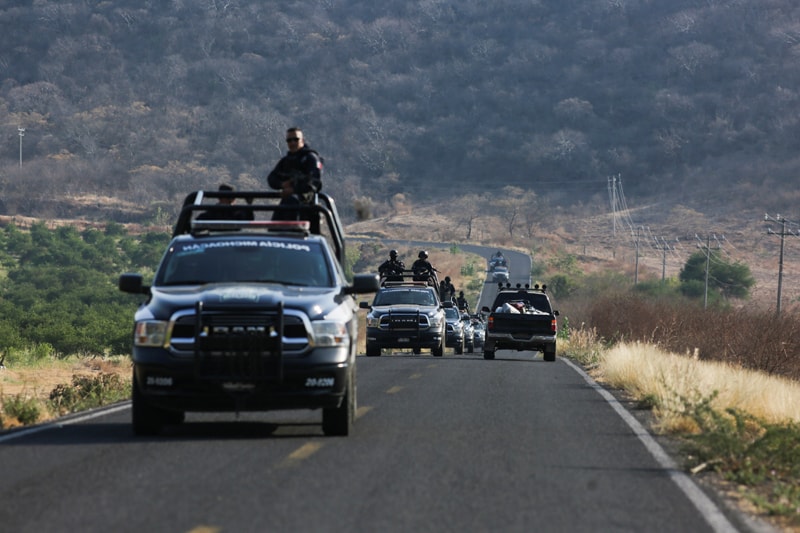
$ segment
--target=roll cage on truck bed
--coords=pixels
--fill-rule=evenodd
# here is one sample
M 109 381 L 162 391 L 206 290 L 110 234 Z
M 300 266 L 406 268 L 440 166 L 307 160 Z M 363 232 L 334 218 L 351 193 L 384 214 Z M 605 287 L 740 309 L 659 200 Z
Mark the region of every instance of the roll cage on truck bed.
M 344 233 L 334 199 L 323 193 L 316 193 L 312 202 L 307 204 L 285 205 L 264 201 L 281 200 L 281 193 L 277 191 L 238 191 L 198 190 L 187 195 L 185 199 L 172 233 L 173 237 L 178 235 L 191 233 L 194 227 L 219 230 L 238 229 L 243 222 L 232 217 L 239 213 L 251 213 L 255 219 L 257 213 L 284 213 L 295 212 L 299 213 L 301 221 L 305 220 L 309 221 L 309 230 L 311 234 L 323 235 L 321 221 L 325 222 L 328 232 L 326 236 L 331 243 L 339 263 L 344 266 L 345 250 Z M 221 199 L 244 200 L 244 203 L 226 204 L 217 204 L 204 203 L 206 199 Z M 266 230 L 272 226 L 279 226 L 271 221 L 254 221 L 246 226 L 254 228 L 260 226 Z M 193 219 L 193 213 L 209 212 L 209 220 L 201 222 Z M 219 220 L 214 220 L 215 213 L 220 215 Z

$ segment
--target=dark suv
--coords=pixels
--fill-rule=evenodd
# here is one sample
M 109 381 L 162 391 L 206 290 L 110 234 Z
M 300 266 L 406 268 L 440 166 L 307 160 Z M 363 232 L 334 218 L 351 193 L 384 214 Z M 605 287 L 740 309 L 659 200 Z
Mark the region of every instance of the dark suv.
M 144 284 L 142 274 L 122 274 L 119 283 L 121 291 L 147 295 L 134 317 L 133 352 L 132 421 L 135 434 L 157 434 L 165 424 L 182 422 L 186 411 L 236 412 L 281 409 L 322 409 L 322 430 L 327 435 L 347 435 L 351 431 L 356 407 L 356 373 L 357 305 L 352 295 L 377 291 L 379 279 L 374 274 L 355 275 L 352 285 L 346 281 L 341 262 L 344 256 L 343 239 L 333 200 L 321 195 L 320 203 L 303 207 L 305 220 L 285 222 L 260 221 L 258 214 L 271 208 L 259 199 L 273 198 L 275 193 L 237 193 L 251 203 L 226 209 L 216 206 L 208 211 L 202 199 L 218 196 L 217 192 L 199 192 L 189 196 L 181 213 L 171 241 L 157 269 L 151 286 Z M 326 236 L 311 234 L 308 218 L 322 217 L 332 234 Z M 253 212 L 253 220 L 239 220 L 242 210 Z M 205 210 L 212 215 L 200 221 L 194 214 Z
M 424 282 L 387 282 L 376 294 L 372 303 L 362 302 L 361 307 L 369 310 L 366 319 L 366 356 L 381 356 L 381 349 L 402 348 L 409 349 L 418 354 L 424 349 L 430 349 L 433 355 L 439 357 L 444 353 L 445 320 L 443 306 L 435 289 Z

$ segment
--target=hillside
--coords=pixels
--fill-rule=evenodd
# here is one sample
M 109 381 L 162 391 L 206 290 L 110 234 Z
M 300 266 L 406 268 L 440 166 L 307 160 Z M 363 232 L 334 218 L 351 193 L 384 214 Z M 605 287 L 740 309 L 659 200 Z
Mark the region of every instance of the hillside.
M 751 208 L 768 213 L 791 212 L 798 187 L 797 140 L 800 136 L 800 7 L 788 0 L 560 1 L 545 0 L 369 2 L 363 0 L 172 2 L 26 0 L 0 3 L 0 214 L 48 217 L 112 217 L 119 222 L 151 222 L 189 190 L 212 186 L 224 179 L 242 188 L 263 187 L 263 176 L 285 149 L 281 135 L 286 127 L 299 124 L 326 162 L 326 190 L 341 199 L 343 216 L 354 222 L 361 202 L 389 207 L 400 194 L 414 205 L 433 200 L 444 203 L 459 195 L 516 186 L 564 207 L 583 206 L 607 195 L 607 177 L 622 176 L 629 198 L 642 205 L 656 201 L 688 207 L 709 217 Z M 138 208 L 108 212 L 72 199 L 90 196 L 118 198 Z

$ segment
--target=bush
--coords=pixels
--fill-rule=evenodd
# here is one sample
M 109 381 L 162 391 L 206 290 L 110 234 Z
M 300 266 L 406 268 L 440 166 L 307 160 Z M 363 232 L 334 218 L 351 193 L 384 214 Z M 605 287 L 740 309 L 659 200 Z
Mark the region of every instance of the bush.
M 585 300 L 571 300 L 571 319 L 583 322 L 612 344 L 621 341 L 649 343 L 671 353 L 697 353 L 700 359 L 724 362 L 741 367 L 800 380 L 800 317 L 788 315 L 776 317 L 774 312 L 745 309 L 705 309 L 695 301 L 671 296 L 656 299 L 631 292 L 617 295 L 607 295 Z
M 24 425 L 35 424 L 40 418 L 42 411 L 40 402 L 35 398 L 28 397 L 23 395 L 14 395 L 16 396 L 1 397 L 0 401 L 4 415 L 8 417 L 15 418 L 20 424 Z M 3 417 L 0 417 L 0 427 L 4 427 L 3 421 Z
M 73 376 L 71 385 L 59 385 L 50 392 L 49 400 L 52 410 L 59 414 L 65 414 L 102 406 L 129 398 L 131 393 L 130 385 L 124 382 L 115 374 L 102 373 L 96 376 L 87 376 L 77 375 Z

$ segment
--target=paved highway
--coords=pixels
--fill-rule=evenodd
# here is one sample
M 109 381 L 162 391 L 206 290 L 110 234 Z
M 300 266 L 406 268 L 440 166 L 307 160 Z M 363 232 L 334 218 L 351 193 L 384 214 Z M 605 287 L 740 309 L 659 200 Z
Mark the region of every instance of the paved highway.
M 549 364 L 527 352 L 498 351 L 496 360 L 486 361 L 479 355 L 453 356 L 448 349 L 444 358 L 398 353 L 377 358 L 358 357 L 358 415 L 353 436 L 328 439 L 321 434 L 319 411 L 297 411 L 233 415 L 189 414 L 185 425 L 169 427 L 159 438 L 135 438 L 131 432 L 129 403 L 40 427 L 0 435 L 0 531 L 17 532 L 82 531 L 86 532 L 261 532 L 265 531 L 362 532 L 603 532 L 747 531 L 747 523 L 719 507 L 684 474 L 620 404 L 565 358 Z
M 0 530 L 15 532 L 79 531 L 83 532 L 298 531 L 460 531 L 578 532 L 617 531 L 677 532 L 730 531 L 736 522 L 679 485 L 686 482 L 704 499 L 703 493 L 651 453 L 641 436 L 576 368 L 562 359 L 553 364 L 515 352 L 499 352 L 496 361 L 485 361 L 479 356 L 395 355 L 358 359 L 358 418 L 353 436 L 327 439 L 321 433 L 319 412 L 299 411 L 242 415 L 238 421 L 231 415 L 189 415 L 185 425 L 169 427 L 162 437 L 144 439 L 131 436 L 129 407 L 125 404 L 84 419 L 0 438 Z

